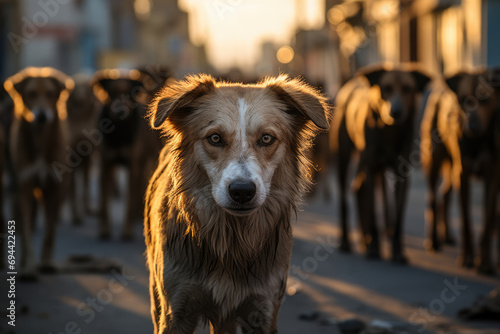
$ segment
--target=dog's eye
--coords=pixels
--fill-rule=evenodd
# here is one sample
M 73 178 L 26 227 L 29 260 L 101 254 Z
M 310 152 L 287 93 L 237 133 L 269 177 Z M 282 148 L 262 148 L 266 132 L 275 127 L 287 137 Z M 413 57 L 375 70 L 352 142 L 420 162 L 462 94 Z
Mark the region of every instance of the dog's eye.
M 211 145 L 216 146 L 223 146 L 224 144 L 224 143 L 221 136 L 218 134 L 212 134 L 206 138 Z
M 276 139 L 275 137 L 269 134 L 265 134 L 259 139 L 258 144 L 260 146 L 269 146 L 274 143 L 274 142 Z
M 389 85 L 386 85 L 382 86 L 382 92 L 385 94 L 391 94 L 393 91 L 393 87 Z

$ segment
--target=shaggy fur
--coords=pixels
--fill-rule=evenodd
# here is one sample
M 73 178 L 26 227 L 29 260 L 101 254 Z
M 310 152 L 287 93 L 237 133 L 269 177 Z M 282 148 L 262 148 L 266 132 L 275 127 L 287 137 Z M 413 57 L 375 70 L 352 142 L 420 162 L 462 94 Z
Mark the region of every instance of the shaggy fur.
M 392 261 L 406 264 L 406 258 L 403 253 L 402 236 L 404 209 L 410 176 L 401 165 L 401 161 L 408 162 L 412 144 L 418 97 L 430 79 L 414 66 L 408 65 L 395 68 L 386 65 L 366 68 L 342 87 L 336 98 L 336 111 L 330 134 L 332 148 L 337 155 L 342 235 L 340 249 L 344 251 L 350 251 L 348 220 L 348 210 L 346 196 L 349 164 L 354 153 L 358 153 L 359 157 L 353 188 L 357 197 L 357 209 L 367 257 L 380 258 L 380 243 L 375 211 L 375 188 L 377 183 L 382 186 L 385 218 L 385 223 L 388 233 L 392 240 Z M 394 177 L 387 172 L 394 172 Z M 386 188 L 393 187 L 391 191 Z
M 302 81 L 284 76 L 268 79 L 255 85 L 233 84 L 215 81 L 211 76 L 191 76 L 185 80 L 165 87 L 151 104 L 150 113 L 152 127 L 162 129 L 168 141 L 160 155 L 159 166 L 150 181 L 147 193 L 145 215 L 145 235 L 150 276 L 150 289 L 155 333 L 193 333 L 200 322 L 210 322 L 213 333 L 236 333 L 236 327 L 240 325 L 244 333 L 276 333 L 278 312 L 284 293 L 292 245 L 291 219 L 310 180 L 310 165 L 304 154 L 318 128 L 327 129 L 330 112 L 324 98 Z M 261 171 L 254 177 L 264 180 L 262 189 L 258 184 L 255 200 L 263 203 L 239 215 L 220 197 L 218 180 L 224 180 L 228 165 L 235 161 Z M 216 130 L 228 143 L 222 148 L 210 144 L 207 137 Z M 273 144 L 265 147 L 256 144 L 264 133 L 272 133 L 276 140 Z
M 474 262 L 473 232 L 470 225 L 470 180 L 473 175 L 483 180 L 485 188 L 483 232 L 481 242 L 479 272 L 492 275 L 495 271 L 491 253 L 492 237 L 495 231 L 495 213 L 500 185 L 500 106 L 499 69 L 491 69 L 486 71 L 481 70 L 473 73 L 462 72 L 446 79 L 446 83 L 436 82 L 429 97 L 421 127 L 421 159 L 428 186 L 426 219 L 429 225 L 429 237 L 426 244 L 429 250 L 440 251 L 442 240 L 449 244 L 454 243 L 448 224 L 449 203 L 453 185 L 459 191 L 462 223 L 461 233 L 462 239 L 461 262 L 463 266 L 472 267 Z M 440 176 L 442 181 L 438 192 L 437 187 Z

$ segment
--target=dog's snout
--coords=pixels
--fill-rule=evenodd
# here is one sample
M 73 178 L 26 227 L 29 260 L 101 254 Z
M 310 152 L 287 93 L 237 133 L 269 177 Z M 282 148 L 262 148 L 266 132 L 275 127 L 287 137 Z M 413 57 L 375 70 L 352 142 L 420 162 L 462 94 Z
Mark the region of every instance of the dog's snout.
M 398 98 L 397 98 L 393 100 L 391 104 L 392 104 L 390 112 L 390 116 L 395 119 L 397 119 L 401 117 L 403 113 L 403 106 L 401 100 Z
M 400 108 L 391 108 L 391 110 L 390 114 L 392 118 L 397 119 L 401 117 L 402 113 L 402 109 Z
M 251 201 L 254 197 L 256 193 L 256 186 L 254 182 L 248 181 L 235 181 L 230 184 L 228 190 L 230 195 L 233 200 L 239 203 L 246 203 Z
M 47 122 L 48 120 L 48 118 L 46 112 L 42 111 L 35 114 L 35 122 L 38 124 L 43 124 Z
M 480 130 L 480 126 L 479 121 L 477 118 L 472 115 L 468 117 L 468 127 L 471 132 L 475 133 L 479 131 Z

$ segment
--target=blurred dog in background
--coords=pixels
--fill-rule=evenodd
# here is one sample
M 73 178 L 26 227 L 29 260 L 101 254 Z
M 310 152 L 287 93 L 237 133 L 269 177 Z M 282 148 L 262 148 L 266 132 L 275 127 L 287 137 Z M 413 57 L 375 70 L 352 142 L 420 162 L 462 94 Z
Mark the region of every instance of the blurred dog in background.
M 449 203 L 452 185 L 459 189 L 462 224 L 461 233 L 462 239 L 461 262 L 463 266 L 470 267 L 474 265 L 474 255 L 473 234 L 470 223 L 470 180 L 473 175 L 484 180 L 485 193 L 483 233 L 481 239 L 479 271 L 485 274 L 495 274 L 491 253 L 492 239 L 495 232 L 496 210 L 500 180 L 500 69 L 490 69 L 473 72 L 462 72 L 445 79 L 447 86 L 437 83 L 434 87 L 427 104 L 421 130 L 422 141 L 421 148 L 422 161 L 428 184 L 427 207 L 427 219 L 430 226 L 430 234 L 427 247 L 435 251 L 440 250 L 442 240 L 449 243 L 451 241 L 448 223 Z M 443 179 L 440 191 L 440 199 L 437 195 L 436 190 L 440 175 Z
M 293 240 L 290 220 L 310 182 L 311 166 L 305 154 L 315 133 L 328 127 L 329 109 L 325 99 L 312 88 L 300 81 L 283 76 L 272 78 L 255 85 L 221 83 L 208 76 L 194 76 L 180 82 L 166 86 L 151 103 L 151 127 L 164 131 L 168 141 L 160 155 L 159 164 L 150 182 L 146 196 L 145 223 L 144 229 L 150 275 L 150 287 L 152 315 L 156 333 L 194 333 L 200 321 L 210 322 L 214 333 L 236 333 L 238 325 L 245 327 L 243 332 L 277 333 L 277 316 L 285 290 Z M 249 318 L 253 314 L 260 320 L 250 328 L 239 320 Z
M 346 198 L 349 165 L 354 152 L 359 154 L 353 187 L 357 197 L 357 210 L 367 257 L 380 258 L 379 236 L 375 208 L 375 185 L 380 184 L 382 188 L 386 230 L 392 241 L 392 260 L 401 264 L 407 261 L 403 253 L 402 235 L 404 211 L 410 176 L 401 171 L 401 163 L 409 161 L 414 135 L 418 97 L 431 78 L 410 65 L 397 68 L 386 66 L 378 66 L 362 69 L 358 75 L 345 84 L 337 94 L 335 115 L 332 125 L 331 137 L 332 149 L 336 154 L 338 166 L 338 180 L 340 185 L 341 237 L 340 250 L 350 251 L 348 220 L 348 210 Z M 395 175 L 387 174 L 391 170 Z
M 101 201 L 99 237 L 105 239 L 111 237 L 111 228 L 109 216 L 111 188 L 117 183 L 114 176 L 117 166 L 124 166 L 128 172 L 128 191 L 127 195 L 125 219 L 121 236 L 123 240 L 131 240 L 134 236 L 133 229 L 134 223 L 141 212 L 143 200 L 148 178 L 152 173 L 156 165 L 159 152 L 162 146 L 161 133 L 150 128 L 145 119 L 146 111 L 145 107 L 157 90 L 162 87 L 169 75 L 166 69 L 159 67 L 148 67 L 138 70 L 122 70 L 114 69 L 101 71 L 95 74 L 92 80 L 94 90 L 104 105 L 99 117 L 99 123 L 106 122 L 108 131 L 103 131 L 103 143 L 100 147 L 101 151 Z
M 88 76 L 83 74 L 78 74 L 73 77 L 75 86 L 67 101 L 68 122 L 70 137 L 70 145 L 72 152 L 78 156 L 79 160 L 71 175 L 70 191 L 69 195 L 71 203 L 72 218 L 75 225 L 80 225 L 83 221 L 84 214 L 91 211 L 89 201 L 90 174 L 92 159 L 96 150 L 94 145 L 89 140 L 89 136 L 93 136 L 92 131 L 96 128 L 97 118 L 102 107 L 102 105 L 95 95 Z M 78 189 L 79 177 L 83 179 L 81 183 L 82 187 L 81 191 Z M 83 207 L 79 204 L 83 202 Z M 82 194 L 81 199 L 79 194 Z
M 33 247 L 32 233 L 34 228 L 38 204 L 43 205 L 45 226 L 40 271 L 54 271 L 55 267 L 52 262 L 56 229 L 67 183 L 67 173 L 61 172 L 58 166 L 65 166 L 66 148 L 69 142 L 68 137 L 66 106 L 66 101 L 74 84 L 72 80 L 61 72 L 51 68 L 32 68 L 23 70 L 5 81 L 4 86 L 14 102 L 14 108 L 15 116 L 12 122 L 10 144 L 11 157 L 14 168 L 14 188 L 13 211 L 21 238 L 21 250 L 20 273 L 26 278 L 36 278 L 35 253 Z
M 139 191 L 134 186 L 136 182 L 136 171 L 130 171 L 133 166 L 132 149 L 137 140 L 141 121 L 140 104 L 147 102 L 145 98 L 146 93 L 140 78 L 141 74 L 136 70 L 125 70 L 111 69 L 97 72 L 93 77 L 91 81 L 97 96 L 104 105 L 98 119 L 99 128 L 102 128 L 103 141 L 100 147 L 100 183 L 101 201 L 100 213 L 99 238 L 108 240 L 111 236 L 111 225 L 109 217 L 111 189 L 115 184 L 115 171 L 118 166 L 124 166 L 129 171 L 127 211 L 121 239 L 133 239 L 133 222 L 137 215 L 135 210 L 130 209 L 130 205 L 135 207 L 136 199 L 130 199 Z

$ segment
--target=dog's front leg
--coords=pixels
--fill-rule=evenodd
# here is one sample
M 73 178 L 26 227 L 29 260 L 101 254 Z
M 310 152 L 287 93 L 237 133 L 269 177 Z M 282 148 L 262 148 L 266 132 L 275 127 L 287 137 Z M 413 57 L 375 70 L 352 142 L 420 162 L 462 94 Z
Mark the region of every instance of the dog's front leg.
M 99 238 L 105 240 L 111 238 L 111 228 L 109 220 L 109 212 L 108 214 L 110 199 L 110 195 L 111 187 L 114 181 L 113 176 L 113 167 L 110 161 L 104 161 L 107 159 L 102 155 L 101 174 L 100 184 L 101 186 L 101 204 L 100 213 Z
M 122 240 L 129 241 L 134 239 L 134 235 L 133 231 L 134 227 L 134 223 L 138 215 L 138 204 L 143 202 L 143 197 L 144 193 L 142 192 L 141 185 L 142 178 L 144 177 L 142 174 L 144 171 L 140 169 L 138 161 L 133 161 L 136 159 L 132 159 L 131 165 L 129 171 L 129 185 L 127 201 L 127 210 L 125 219 L 125 223 L 123 229 L 121 238 Z
M 392 261 L 398 263 L 402 264 L 407 263 L 407 260 L 403 253 L 402 238 L 403 223 L 404 217 L 404 212 L 407 198 L 408 188 L 410 181 L 409 177 L 404 177 L 396 183 L 395 187 L 395 191 L 396 215 L 395 224 L 393 233 L 392 248 Z
M 58 223 L 61 201 L 61 189 L 62 185 L 57 181 L 53 180 L 50 185 L 46 187 L 44 193 L 45 215 L 45 226 L 44 237 L 42 247 L 42 256 L 40 270 L 43 272 L 54 272 L 56 268 L 52 261 L 56 231 Z
M 479 268 L 478 269 L 480 273 L 491 275 L 495 274 L 495 269 L 492 263 L 491 250 L 492 237 L 495 231 L 495 207 L 497 202 L 500 179 L 500 165 L 498 162 L 492 171 L 486 174 L 485 191 L 485 204 L 484 227 L 481 239 L 480 252 L 481 256 Z
M 357 202 L 357 210 L 366 251 L 366 257 L 376 259 L 380 258 L 380 251 L 378 230 L 375 219 L 374 192 L 374 176 L 368 169 L 361 169 L 357 175 L 357 188 L 356 192 Z
M 474 264 L 474 254 L 472 238 L 472 231 L 470 225 L 470 195 L 470 176 L 469 167 L 465 164 L 463 164 L 463 169 L 460 178 L 460 203 L 462 223 L 462 229 L 461 233 L 462 239 L 462 249 L 461 253 L 462 261 L 462 266 L 471 268 Z
M 34 212 L 33 208 L 36 206 L 36 200 L 33 194 L 31 186 L 25 184 L 20 187 L 15 194 L 13 204 L 14 216 L 17 217 L 18 223 L 16 227 L 19 230 L 21 238 L 20 242 L 21 246 L 20 277 L 21 279 L 30 280 L 36 279 L 37 275 L 36 269 L 32 235 L 33 231 L 32 227 L 32 223 Z

